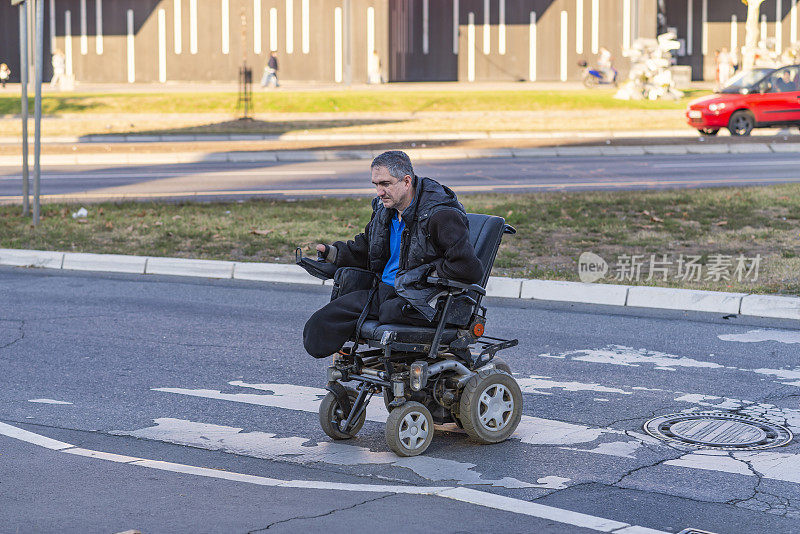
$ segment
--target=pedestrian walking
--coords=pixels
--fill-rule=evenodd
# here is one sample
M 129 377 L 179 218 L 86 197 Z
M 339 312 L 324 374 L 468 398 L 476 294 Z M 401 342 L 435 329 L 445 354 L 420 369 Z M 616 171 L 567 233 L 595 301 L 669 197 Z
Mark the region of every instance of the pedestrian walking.
M 57 49 L 52 54 L 51 62 L 53 70 L 53 75 L 50 82 L 50 87 L 53 88 L 57 87 L 61 88 L 66 80 L 65 74 L 66 72 L 66 59 L 64 54 L 61 50 Z
M 725 87 L 733 72 L 733 63 L 731 55 L 727 48 L 723 47 L 717 54 L 717 76 L 716 76 L 719 87 Z
M 381 64 L 380 57 L 377 51 L 373 50 L 368 62 L 368 84 L 379 84 L 383 83 L 381 68 Z
M 10 77 L 11 71 L 6 63 L 0 63 L 0 84 L 2 84 L 2 87 L 5 88 L 7 82 Z
M 279 86 L 278 75 L 277 77 L 278 67 L 278 62 L 276 52 L 272 50 L 267 64 L 264 70 L 264 73 L 261 82 L 261 86 L 264 87 L 271 85 L 276 88 Z

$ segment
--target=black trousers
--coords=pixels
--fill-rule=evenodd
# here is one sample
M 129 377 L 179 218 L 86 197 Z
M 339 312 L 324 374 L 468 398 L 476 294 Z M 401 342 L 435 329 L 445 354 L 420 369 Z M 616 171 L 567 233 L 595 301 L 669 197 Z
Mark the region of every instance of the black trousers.
M 309 354 L 316 358 L 324 358 L 336 352 L 343 347 L 353 334 L 359 317 L 366 304 L 370 290 L 361 290 L 343 295 L 327 304 L 311 316 L 305 324 L 303 335 L 304 347 Z M 383 324 L 409 324 L 421 326 L 432 326 L 432 323 L 426 320 L 403 299 L 397 295 L 393 286 L 380 282 L 378 289 L 370 302 L 367 318 L 377 320 Z

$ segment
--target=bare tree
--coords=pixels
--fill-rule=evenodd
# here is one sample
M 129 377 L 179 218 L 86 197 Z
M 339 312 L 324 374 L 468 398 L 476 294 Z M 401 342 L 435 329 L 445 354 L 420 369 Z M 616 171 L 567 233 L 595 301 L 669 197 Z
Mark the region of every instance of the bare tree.
M 746 26 L 746 37 L 742 64 L 743 70 L 748 70 L 753 67 L 755 59 L 755 53 L 757 46 L 759 34 L 759 13 L 760 7 L 764 0 L 742 0 L 748 7 Z

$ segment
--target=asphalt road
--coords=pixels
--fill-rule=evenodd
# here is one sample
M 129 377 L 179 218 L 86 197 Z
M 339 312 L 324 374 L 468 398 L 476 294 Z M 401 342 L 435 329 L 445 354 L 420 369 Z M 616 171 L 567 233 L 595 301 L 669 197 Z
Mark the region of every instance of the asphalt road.
M 560 190 L 619 190 L 761 185 L 800 181 L 800 153 L 769 154 L 670 155 L 538 158 L 504 158 L 420 161 L 414 166 L 418 175 L 433 177 L 453 187 L 459 194 L 485 192 L 526 192 Z M 257 196 L 293 197 L 329 195 L 367 195 L 372 193 L 369 182 L 369 161 L 358 161 L 244 164 L 214 162 L 176 165 L 67 167 L 47 167 L 43 170 L 41 192 L 45 200 L 58 200 L 75 193 L 88 193 L 95 198 L 170 198 L 235 199 Z M 0 202 L 18 202 L 22 184 L 19 168 L 0 168 Z
M 519 346 L 503 352 L 524 392 L 524 419 L 513 438 L 501 444 L 480 447 L 452 429 L 439 429 L 424 457 L 397 459 L 385 446 L 380 398 L 356 440 L 333 443 L 320 429 L 316 411 L 328 362 L 306 356 L 299 340 L 305 319 L 330 298 L 327 288 L 249 282 L 0 268 L 0 532 L 248 532 L 503 532 L 656 534 L 692 527 L 719 533 L 763 532 L 788 533 L 800 531 L 800 448 L 796 440 L 780 448 L 757 452 L 693 451 L 646 437 L 641 427 L 651 417 L 683 411 L 721 409 L 758 416 L 800 430 L 798 349 L 800 333 L 782 324 L 717 316 L 489 299 L 488 335 L 520 338 Z

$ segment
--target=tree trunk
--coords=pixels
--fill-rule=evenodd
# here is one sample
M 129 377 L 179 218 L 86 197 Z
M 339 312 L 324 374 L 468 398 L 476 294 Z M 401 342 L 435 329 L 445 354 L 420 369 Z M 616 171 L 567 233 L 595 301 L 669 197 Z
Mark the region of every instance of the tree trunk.
M 755 57 L 755 53 L 757 46 L 759 34 L 759 14 L 760 6 L 764 0 L 747 0 L 748 10 L 746 25 L 746 41 L 743 54 L 742 63 L 743 70 L 748 70 L 753 68 Z

